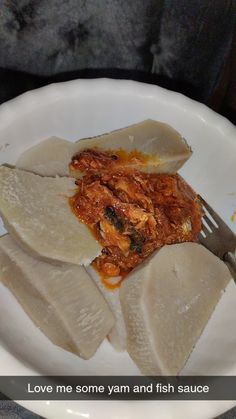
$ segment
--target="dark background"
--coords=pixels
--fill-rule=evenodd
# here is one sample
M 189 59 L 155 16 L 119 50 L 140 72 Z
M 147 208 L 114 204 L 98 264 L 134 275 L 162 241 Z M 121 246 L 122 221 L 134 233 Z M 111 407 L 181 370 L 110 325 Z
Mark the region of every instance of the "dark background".
M 132 79 L 160 85 L 183 93 L 192 98 L 208 105 L 235 123 L 236 119 L 236 42 L 235 33 L 236 11 L 236 0 L 82 0 L 1 0 L 0 7 L 0 103 L 12 98 L 21 93 L 54 82 L 69 80 L 76 78 L 107 77 Z

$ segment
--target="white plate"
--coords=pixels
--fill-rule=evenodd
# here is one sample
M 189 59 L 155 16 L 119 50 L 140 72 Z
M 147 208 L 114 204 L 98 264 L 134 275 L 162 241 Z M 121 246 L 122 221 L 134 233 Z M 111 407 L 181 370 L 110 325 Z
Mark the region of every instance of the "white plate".
M 169 123 L 185 137 L 193 149 L 194 153 L 181 172 L 194 189 L 204 196 L 220 214 L 231 228 L 236 232 L 236 226 L 230 218 L 236 209 L 235 173 L 236 163 L 236 129 L 232 124 L 206 107 L 183 96 L 152 85 L 147 85 L 129 81 L 102 80 L 80 80 L 52 85 L 23 95 L 0 106 L 0 163 L 14 163 L 19 154 L 27 148 L 52 134 L 71 140 L 96 135 L 150 118 Z M 1 285 L 0 294 L 0 373 L 17 375 L 52 374 L 137 374 L 138 370 L 126 354 L 115 353 L 108 343 L 104 342 L 93 359 L 89 361 L 85 361 L 56 347 L 35 327 L 9 292 Z M 73 402 L 26 402 L 22 405 L 48 418 L 64 419 L 76 417 L 99 419 L 139 419 L 156 417 L 165 419 L 172 418 L 211 418 L 233 406 L 235 402 L 97 402 L 93 401 Z M 223 373 L 236 375 L 236 338 L 233 328 L 236 322 L 235 303 L 236 299 L 235 286 L 231 284 L 214 314 L 187 365 L 185 370 L 186 374 L 196 373 L 213 374 Z

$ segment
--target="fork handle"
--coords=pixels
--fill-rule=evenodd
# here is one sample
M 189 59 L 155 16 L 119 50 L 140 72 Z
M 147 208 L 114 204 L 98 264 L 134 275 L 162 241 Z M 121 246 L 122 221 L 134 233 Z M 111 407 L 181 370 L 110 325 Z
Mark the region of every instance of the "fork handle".
M 226 253 L 224 257 L 224 261 L 225 261 L 231 273 L 233 278 L 235 281 L 236 283 L 236 249 L 234 252 L 230 252 Z

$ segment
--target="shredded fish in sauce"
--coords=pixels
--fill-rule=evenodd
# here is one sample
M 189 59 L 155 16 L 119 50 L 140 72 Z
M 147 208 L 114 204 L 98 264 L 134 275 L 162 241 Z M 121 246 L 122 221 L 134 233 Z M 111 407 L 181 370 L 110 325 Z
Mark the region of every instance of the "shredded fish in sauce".
M 102 253 L 93 261 L 93 265 L 100 274 L 104 283 L 110 288 L 115 288 L 119 286 L 119 282 L 135 267 L 151 254 L 154 250 L 166 244 L 170 244 L 191 241 L 196 241 L 201 228 L 201 208 L 195 193 L 189 185 L 177 174 L 149 174 L 141 172 L 132 168 L 132 162 L 143 161 L 141 153 L 134 153 L 125 157 L 125 152 L 121 153 L 101 151 L 93 149 L 89 149 L 76 154 L 72 159 L 70 166 L 71 173 L 78 171 L 84 174 L 83 179 L 76 179 L 77 192 L 70 200 L 71 207 L 78 219 L 86 224 L 103 247 Z M 131 162 L 131 167 L 121 164 L 129 158 Z M 109 281 L 109 277 L 119 277 L 118 281 Z

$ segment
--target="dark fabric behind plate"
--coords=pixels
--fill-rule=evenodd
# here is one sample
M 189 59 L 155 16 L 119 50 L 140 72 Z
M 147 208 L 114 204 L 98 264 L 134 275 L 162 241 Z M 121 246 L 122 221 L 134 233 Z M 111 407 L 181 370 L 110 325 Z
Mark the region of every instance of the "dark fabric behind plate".
M 0 103 L 23 92 L 49 83 L 83 77 L 103 77 L 128 78 L 155 84 L 182 92 L 195 99 L 206 102 L 212 94 L 218 82 L 230 50 L 236 19 L 236 4 L 235 0 L 100 0 L 51 0 L 1 0 L 0 27 Z

